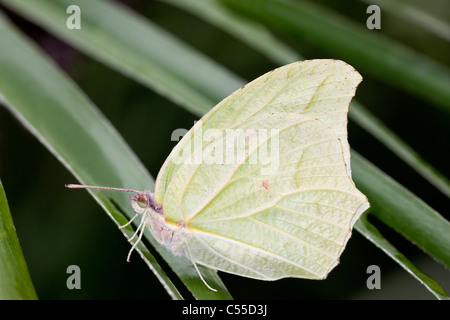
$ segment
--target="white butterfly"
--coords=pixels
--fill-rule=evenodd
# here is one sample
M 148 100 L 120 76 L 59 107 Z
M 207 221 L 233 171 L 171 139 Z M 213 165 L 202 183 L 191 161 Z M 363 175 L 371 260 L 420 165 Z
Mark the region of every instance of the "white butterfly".
M 157 176 L 154 195 L 148 191 L 102 187 L 98 188 L 136 192 L 130 199 L 133 209 L 143 218 L 134 235 L 139 237 L 130 251 L 134 250 L 147 225 L 156 240 L 175 255 L 186 255 L 192 262 L 206 286 L 213 290 L 203 279 L 197 265 L 256 279 L 271 280 L 287 277 L 322 279 L 338 264 L 340 256 L 351 234 L 352 228 L 360 216 L 369 206 L 367 199 L 355 186 L 351 178 L 350 153 L 347 137 L 347 119 L 348 107 L 358 85 L 362 79 L 359 73 L 346 63 L 335 60 L 311 60 L 286 65 L 263 75 L 227 97 L 197 122 L 172 151 Z M 67 185 L 73 188 L 87 186 Z

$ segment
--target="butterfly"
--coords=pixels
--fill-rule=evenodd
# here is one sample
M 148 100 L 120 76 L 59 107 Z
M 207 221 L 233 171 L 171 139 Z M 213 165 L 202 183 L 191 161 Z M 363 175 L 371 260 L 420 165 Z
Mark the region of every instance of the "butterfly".
M 324 279 L 339 262 L 339 258 L 349 239 L 354 225 L 362 213 L 369 208 L 368 199 L 356 187 L 351 177 L 350 149 L 347 137 L 347 115 L 350 102 L 362 77 L 353 67 L 340 60 L 319 59 L 296 62 L 268 72 L 231 94 L 212 109 L 187 132 L 168 156 L 157 177 L 154 191 L 77 185 L 66 185 L 70 188 L 97 188 L 135 192 L 129 199 L 136 214 L 126 225 L 140 215 L 141 221 L 133 237 L 138 237 L 130 251 L 129 256 L 142 237 L 144 229 L 148 226 L 153 237 L 172 254 L 189 257 L 206 287 L 213 290 L 202 277 L 197 265 L 241 276 L 263 280 L 274 280 L 286 277 Z

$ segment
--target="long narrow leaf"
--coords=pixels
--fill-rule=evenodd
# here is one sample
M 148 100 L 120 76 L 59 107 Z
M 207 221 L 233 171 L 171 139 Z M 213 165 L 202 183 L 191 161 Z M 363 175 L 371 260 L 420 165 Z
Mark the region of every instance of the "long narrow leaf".
M 27 265 L 24 258 L 15 230 L 2 183 L 0 182 L 0 300 L 25 299 L 38 299 L 29 274 Z
M 416 95 L 433 102 L 448 112 L 450 108 L 450 71 L 443 65 L 439 64 L 428 57 L 379 34 L 370 33 L 361 26 L 354 24 L 326 8 L 307 1 L 251 0 L 221 0 L 240 13 L 254 18 L 268 25 L 273 28 L 299 37 L 321 47 L 355 66 L 358 70 L 368 72 L 384 81 L 387 81 Z
M 409 165 L 444 194 L 448 197 L 450 197 L 450 181 L 426 161 L 416 152 L 403 141 L 365 108 L 357 102 L 353 100 L 349 117 L 387 147 L 395 154 Z
M 8 108 L 68 169 L 83 184 L 100 185 L 132 188 L 141 190 L 154 188 L 152 178 L 115 130 L 80 90 L 28 41 L 10 26 L 4 17 L 0 15 L 0 39 L 2 50 L 0 50 L 0 92 L 3 96 Z M 205 280 L 219 291 L 214 293 L 206 288 L 190 263 L 186 258 L 176 257 L 160 246 L 152 237 L 147 234 L 147 239 L 198 299 L 223 299 L 230 298 L 229 294 L 218 276 L 211 270 L 203 268 Z M 125 193 L 90 190 L 98 203 L 116 220 L 122 224 L 125 222 L 118 209 L 114 208 L 113 201 L 131 218 L 133 214 Z M 141 255 L 173 298 L 182 298 L 177 290 L 147 250 L 141 245 Z M 130 230 L 125 231 L 129 234 Z
M 450 223 L 438 213 L 404 187 L 374 166 L 367 160 L 353 150 L 352 155 L 352 169 L 354 173 L 353 177 L 357 186 L 369 198 L 371 205 L 373 214 L 380 220 L 401 234 L 410 241 L 448 268 L 450 267 Z
M 69 16 L 66 12 L 67 8 L 74 3 L 70 0 L 2 0 L 2 3 L 28 17 L 70 43 L 107 65 L 111 65 L 132 78 L 146 85 L 151 85 L 156 91 L 185 106 L 199 116 L 209 110 L 217 102 L 217 96 L 224 97 L 240 87 L 242 80 L 238 78 L 230 76 L 230 72 L 203 55 L 194 52 L 187 46 L 172 35 L 156 25 L 115 2 L 99 0 L 77 0 L 75 4 L 81 8 L 81 30 L 71 30 L 66 27 L 66 22 Z M 192 80 L 192 74 L 197 74 L 196 78 Z
M 197 0 L 193 1 L 179 0 L 162 0 L 192 13 L 202 18 L 210 23 L 242 40 L 242 42 L 254 48 L 258 51 L 264 54 L 276 63 L 283 65 L 304 59 L 292 49 L 276 38 L 262 25 L 248 19 L 239 16 L 228 10 L 217 0 Z

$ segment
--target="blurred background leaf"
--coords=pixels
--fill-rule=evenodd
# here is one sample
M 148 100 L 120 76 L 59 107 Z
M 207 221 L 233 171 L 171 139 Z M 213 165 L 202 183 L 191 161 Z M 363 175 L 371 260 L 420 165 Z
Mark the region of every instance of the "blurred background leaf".
M 193 65 L 196 72 L 187 71 L 185 79 L 186 84 L 174 87 L 174 92 L 183 92 L 183 88 L 189 93 L 189 87 L 195 89 L 186 97 L 208 97 L 204 99 L 175 98 L 162 89 L 157 87 L 154 80 L 145 77 L 154 76 L 157 80 L 159 73 L 145 68 L 135 68 L 128 70 L 120 67 L 120 62 L 125 66 L 131 61 L 141 61 L 150 60 L 149 64 L 162 65 L 164 72 L 170 75 L 170 64 L 158 61 L 154 63 L 144 51 L 156 52 L 148 45 L 143 52 L 139 47 L 139 43 L 128 39 L 132 33 L 105 21 L 94 17 L 93 12 L 102 12 L 101 0 L 93 6 L 86 7 L 94 11 L 87 15 L 87 28 L 91 27 L 89 34 L 98 32 L 104 28 L 127 43 L 127 51 L 111 58 L 110 52 L 103 53 L 85 47 L 93 44 L 89 39 L 76 40 L 77 35 L 60 26 L 65 24 L 64 13 L 68 2 L 60 1 L 43 1 L 48 5 L 42 6 L 21 1 L 10 1 L 9 5 L 20 7 L 21 3 L 31 7 L 23 9 L 23 13 L 52 30 L 57 34 L 94 57 L 112 66 L 119 65 L 118 70 L 143 83 L 152 84 L 158 92 L 165 94 L 172 100 L 190 105 L 189 110 L 199 115 L 211 106 L 209 100 L 214 103 L 228 94 L 243 82 L 242 77 L 249 80 L 277 66 L 264 57 L 268 57 L 276 63 L 289 59 L 292 51 L 277 61 L 273 53 L 264 52 L 261 48 L 251 49 L 220 30 L 212 28 L 189 15 L 165 5 L 156 3 L 146 4 L 142 2 L 131 4 L 146 17 L 154 21 L 155 25 L 143 21 L 119 20 L 129 22 L 132 29 L 143 31 L 142 25 L 154 27 L 158 30 L 156 23 L 206 54 L 199 59 L 193 58 L 189 48 L 185 48 L 190 61 L 194 61 Z M 65 46 L 32 25 L 28 24 L 16 16 L 12 15 L 19 25 L 36 39 L 47 52 L 78 81 L 88 95 L 100 106 L 136 152 L 152 173 L 156 175 L 161 164 L 174 142 L 167 143 L 174 128 L 190 128 L 196 117 L 177 108 L 170 102 L 160 98 L 131 81 L 105 68 Z M 425 139 L 424 136 L 431 137 L 435 143 L 445 143 L 445 134 L 440 129 L 448 123 L 448 117 L 438 109 L 424 108 L 424 102 L 379 83 L 379 79 L 368 77 L 363 73 L 365 80 L 357 93 L 357 97 L 362 99 L 364 103 L 384 121 L 398 132 L 436 167 L 446 173 L 446 160 L 434 152 L 433 144 L 417 143 Z M 365 283 L 366 274 L 365 270 L 370 260 L 376 260 L 383 270 L 390 269 L 396 270 L 388 259 L 363 241 L 352 240 L 340 261 L 345 261 L 346 255 L 358 257 L 357 261 L 352 258 L 353 265 L 342 264 L 330 276 L 325 283 L 310 282 L 296 279 L 284 280 L 271 283 L 257 282 L 228 275 L 223 276 L 231 292 L 238 292 L 238 297 L 260 297 L 269 296 L 310 297 L 316 295 L 320 297 L 352 297 Z M 416 175 L 407 170 L 394 157 L 384 150 L 384 146 L 372 142 L 372 138 L 350 123 L 350 143 L 384 170 L 405 184 L 439 211 L 443 212 L 447 198 L 440 196 Z M 322 42 L 312 46 L 306 41 L 301 40 L 297 33 L 287 35 L 275 27 L 278 37 L 289 43 L 296 50 L 309 57 L 331 56 L 322 52 Z M 367 6 L 344 7 L 332 9 L 340 11 L 361 23 L 362 31 L 366 37 L 369 33 L 379 32 L 364 29 L 367 16 L 365 10 Z M 403 253 L 416 256 L 415 262 L 423 256 L 414 247 L 400 239 L 388 229 L 383 229 L 382 234 L 394 238 L 396 247 L 400 247 Z M 440 42 L 435 42 L 435 52 L 430 52 L 425 44 L 426 54 L 437 58 L 445 55 Z M 408 122 L 397 120 L 403 118 L 401 112 L 396 111 L 395 105 L 408 105 Z M 417 290 L 401 289 L 399 294 L 403 298 L 408 295 L 416 294 L 420 296 L 420 285 Z M 448 275 L 433 269 L 432 276 L 442 284 L 442 279 L 448 280 Z M 213 76 L 220 65 L 205 56 L 207 55 L 230 69 L 222 71 L 223 76 Z M 73 194 L 69 197 L 58 191 L 58 199 L 64 199 L 63 203 L 71 203 Z M 241 283 L 247 283 L 251 286 L 258 286 L 261 290 L 247 292 Z M 132 13 L 122 7 L 123 15 L 113 17 L 120 20 L 124 15 L 130 19 L 134 17 Z M 4 131 L 10 134 L 14 132 L 14 137 L 20 136 L 14 129 L 14 125 L 6 121 L 9 130 Z M 111 50 L 117 53 L 123 50 L 125 46 L 116 44 Z M 345 61 L 356 66 L 354 61 L 358 55 L 350 55 Z M 156 41 L 158 49 L 168 44 L 166 40 Z M 26 164 L 19 167 L 32 171 L 35 164 Z M 91 292 L 89 294 L 108 295 L 115 291 Z M 147 290 L 133 291 L 133 295 L 143 291 L 144 296 L 154 294 Z M 162 32 L 162 39 L 168 38 L 174 40 L 172 35 Z M 210 79 L 211 83 L 210 90 L 201 89 Z M 46 179 L 46 187 L 51 188 L 52 182 L 48 180 L 49 175 L 44 175 Z M 393 30 L 384 27 L 385 23 L 390 24 L 383 14 L 383 30 Z M 107 265 L 114 268 L 122 265 L 123 261 Z M 51 286 L 43 286 L 42 292 L 47 295 Z M 210 72 L 200 72 L 203 61 L 205 61 L 206 69 Z M 148 137 L 153 137 L 151 144 L 141 142 Z M 251 30 L 256 22 L 244 22 Z M 95 273 L 96 266 L 89 264 L 90 273 Z M 87 218 L 91 224 L 95 216 L 92 212 Z M 36 198 L 38 189 L 31 186 L 32 193 Z M 93 242 L 101 248 L 100 240 L 97 236 Z M 111 43 L 115 42 L 106 34 L 101 35 Z M 326 5 L 333 8 L 331 1 L 320 1 Z M 53 179 L 64 179 L 64 173 L 59 173 L 62 177 L 55 175 Z M 349 274 L 352 274 L 354 282 L 348 284 Z M 1 128 L 3 133 L 4 123 L 0 113 Z M 263 26 L 256 24 L 256 30 L 264 30 Z M 17 150 L 16 146 L 9 145 L 8 150 Z M 67 295 L 67 291 L 60 288 L 60 294 Z M 53 173 L 58 165 L 50 165 Z M 328 9 L 320 10 L 327 17 Z M 331 57 L 340 58 L 338 53 L 333 53 Z M 359 278 L 354 276 L 357 265 Z M 116 296 L 123 294 L 121 290 L 117 289 Z M 89 238 L 89 231 L 85 230 L 84 236 Z M 71 242 L 60 235 L 61 241 Z M 412 125 L 419 130 L 410 131 Z M 103 222 L 95 226 L 104 228 Z M 27 146 L 32 145 L 30 140 L 26 140 Z M 414 139 L 414 134 L 419 135 L 420 139 Z M 226 33 L 233 32 L 233 28 L 229 28 Z M 237 73 L 241 77 L 234 77 L 233 72 Z M 35 178 L 36 184 L 43 179 Z M 430 270 L 432 263 L 424 268 Z M 417 41 L 412 41 L 412 45 L 417 46 Z M 88 292 L 79 292 L 77 297 Z M 83 250 L 83 246 L 79 246 L 77 250 Z M 27 151 L 25 157 L 12 159 L 26 159 Z M 422 119 L 429 119 L 425 124 Z M 413 288 L 416 283 L 409 283 Z M 202 93 L 196 96 L 195 91 Z M 8 159 L 13 156 L 9 152 Z M 57 268 L 58 262 L 52 267 Z M 70 214 L 68 205 L 66 211 Z M 358 240 L 358 234 L 353 236 Z M 89 245 L 89 251 L 94 249 Z M 345 291 L 342 288 L 345 281 Z M 239 289 L 233 291 L 233 286 Z M 387 296 L 386 290 L 381 290 Z M 213 83 L 211 80 L 220 79 Z M 241 17 L 241 21 L 248 21 Z M 383 96 L 377 92 L 384 92 Z M 427 130 L 420 130 L 421 126 Z M 271 38 L 275 43 L 277 39 Z M 265 32 L 267 37 L 271 35 Z M 446 63 L 445 59 L 440 63 Z M 18 161 L 17 166 L 22 162 Z
M 6 106 L 38 140 L 42 142 L 75 177 L 81 184 L 124 187 L 132 185 L 139 190 L 153 187 L 154 181 L 136 157 L 109 123 L 98 110 L 78 89 L 71 81 L 48 61 L 45 57 L 9 26 L 5 19 L 0 16 L 0 33 L 5 49 L 0 52 L 0 89 Z M 160 246 L 147 232 L 146 237 L 195 296 L 200 299 L 215 298 L 229 298 L 229 294 L 214 271 L 205 270 L 204 278 L 217 289 L 214 293 L 206 288 L 186 258 L 176 257 Z M 88 189 L 101 207 L 103 207 L 118 226 L 123 225 L 135 215 L 129 204 L 128 195 L 122 192 Z M 138 250 L 142 257 L 172 298 L 180 300 L 181 296 L 176 288 L 147 249 L 140 243 Z M 134 232 L 129 227 L 120 231 L 129 239 Z M 46 75 L 46 81 L 39 81 L 42 74 Z M 120 211 L 129 217 L 126 219 Z
M 368 239 L 382 250 L 400 265 L 409 273 L 424 285 L 437 299 L 444 300 L 448 300 L 449 298 L 441 286 L 431 278 L 420 270 L 393 246 L 385 238 L 367 219 L 368 214 L 364 213 L 355 227 L 359 231 Z
M 428 99 L 448 112 L 450 108 L 450 72 L 446 66 L 438 63 L 427 56 L 409 48 L 385 36 L 375 33 L 368 33 L 366 26 L 359 26 L 323 6 L 304 1 L 256 0 L 220 0 L 240 13 L 253 17 L 275 29 L 288 33 L 300 36 L 307 41 L 317 45 L 346 61 L 352 61 L 352 65 L 358 70 L 372 75 L 420 97 Z

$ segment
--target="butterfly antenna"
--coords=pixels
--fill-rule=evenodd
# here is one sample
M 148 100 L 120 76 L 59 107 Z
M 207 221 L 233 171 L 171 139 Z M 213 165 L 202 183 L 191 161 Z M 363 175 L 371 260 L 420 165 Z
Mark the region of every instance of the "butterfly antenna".
M 94 189 L 113 190 L 118 191 L 129 192 L 140 193 L 141 191 L 133 189 L 121 188 L 108 187 L 98 186 L 81 185 L 77 184 L 66 184 L 65 186 L 66 188 L 75 189 Z
M 192 257 L 189 247 L 187 242 L 185 242 L 187 250 L 188 255 L 190 260 L 193 264 L 196 271 L 200 277 L 200 278 L 207 288 L 211 290 L 212 291 L 217 292 L 217 290 L 208 285 L 208 284 L 204 279 L 198 268 L 198 267 L 195 261 Z

